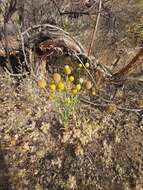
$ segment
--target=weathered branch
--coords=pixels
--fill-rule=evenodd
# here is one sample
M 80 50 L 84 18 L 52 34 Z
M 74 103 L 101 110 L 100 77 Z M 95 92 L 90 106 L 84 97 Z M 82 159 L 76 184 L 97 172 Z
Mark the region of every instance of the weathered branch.
M 138 64 L 140 64 L 136 61 L 138 60 L 140 56 L 143 56 L 143 48 L 141 48 L 138 52 L 128 64 L 120 70 L 118 72 L 114 73 L 114 77 L 120 77 L 124 76 L 134 67 Z M 142 65 L 142 60 L 141 63 Z

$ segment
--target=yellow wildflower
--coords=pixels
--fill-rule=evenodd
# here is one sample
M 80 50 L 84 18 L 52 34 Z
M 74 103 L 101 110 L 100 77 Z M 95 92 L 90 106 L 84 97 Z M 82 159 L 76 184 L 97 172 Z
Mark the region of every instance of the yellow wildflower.
M 58 89 L 62 91 L 63 90 L 65 89 L 64 83 L 60 82 L 58 85 Z
M 80 63 L 79 65 L 78 63 L 78 67 L 81 68 L 84 66 Z
M 86 84 L 86 89 L 89 90 L 91 89 L 93 85 L 91 81 L 87 81 Z
M 51 84 L 50 86 L 50 90 L 55 91 L 56 89 L 56 85 L 55 84 Z
M 74 76 L 71 75 L 69 78 L 69 79 L 71 82 L 74 81 Z
M 61 80 L 61 75 L 58 73 L 54 73 L 53 76 L 53 78 L 56 84 L 58 84 Z
M 89 62 L 88 64 L 87 62 L 85 65 L 86 68 L 89 68 L 90 66 Z
M 82 85 L 78 84 L 76 86 L 77 91 L 80 91 L 81 90 L 81 86 Z
M 96 96 L 98 91 L 96 90 L 98 89 L 93 88 L 91 93 L 92 93 L 93 96 Z
M 95 96 L 97 95 L 96 91 L 92 91 L 92 95 Z
M 69 75 L 71 74 L 71 70 L 69 66 L 67 64 L 65 67 L 65 72 L 68 76 Z
M 38 87 L 41 88 L 45 88 L 47 84 L 45 80 L 46 79 L 41 79 L 37 81 Z

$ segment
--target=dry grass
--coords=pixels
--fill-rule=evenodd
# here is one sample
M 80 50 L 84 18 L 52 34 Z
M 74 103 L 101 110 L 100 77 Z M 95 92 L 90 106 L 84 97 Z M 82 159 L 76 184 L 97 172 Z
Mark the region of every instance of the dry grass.
M 47 189 L 54 190 L 62 189 L 65 190 L 70 189 L 83 190 L 88 188 L 92 190 L 97 189 L 131 189 L 141 190 L 143 187 L 143 169 L 142 171 L 143 159 L 142 149 L 143 143 L 143 132 L 142 134 L 143 123 L 142 116 L 133 112 L 122 111 L 115 109 L 110 112 L 100 107 L 95 108 L 78 101 L 76 96 L 69 101 L 66 92 L 60 92 L 60 96 L 56 93 L 51 99 L 48 95 L 45 90 L 39 89 L 34 79 L 30 76 L 20 81 L 19 86 L 15 80 L 7 75 L 0 78 L 0 132 L 1 151 L 4 156 L 4 160 L 1 164 L 7 168 L 7 173 L 3 173 L 1 177 L 1 189 L 5 189 L 9 183 L 9 188 L 16 190 L 30 189 L 43 190 Z

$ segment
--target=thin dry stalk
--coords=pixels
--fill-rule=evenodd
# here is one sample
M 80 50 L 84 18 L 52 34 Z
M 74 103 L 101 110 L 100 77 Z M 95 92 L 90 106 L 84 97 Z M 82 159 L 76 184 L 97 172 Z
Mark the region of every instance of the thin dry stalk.
M 102 104 L 91 102 L 91 101 L 84 98 L 80 98 L 81 101 L 88 104 L 93 106 L 98 107 L 106 108 L 109 104 L 100 103 Z M 142 112 L 142 109 L 127 108 L 125 107 L 117 106 L 117 109 L 120 110 L 130 112 L 136 112 L 137 113 Z
M 102 0 L 100 0 L 99 3 L 99 7 L 97 17 L 95 22 L 93 34 L 91 40 L 91 41 L 88 52 L 88 57 L 90 55 L 93 47 L 96 35 L 98 27 L 101 14 L 102 2 Z
M 77 56 L 76 57 L 83 66 L 86 72 L 87 72 L 94 84 L 96 87 L 96 82 L 94 78 L 90 72 L 85 66 L 81 59 Z
M 22 34 L 20 30 L 18 30 L 21 41 L 22 50 L 25 62 L 25 63 L 29 71 L 31 68 L 29 68 L 29 65 L 27 59 L 25 48 L 24 39 Z M 32 72 L 32 71 L 31 70 L 31 72 Z

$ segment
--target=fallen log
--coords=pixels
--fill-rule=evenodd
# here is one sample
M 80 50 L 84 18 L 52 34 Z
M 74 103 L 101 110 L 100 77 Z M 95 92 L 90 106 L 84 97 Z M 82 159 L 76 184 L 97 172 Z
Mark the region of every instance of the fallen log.
M 35 70 L 35 74 L 39 75 L 38 69 L 43 63 L 47 65 L 51 67 L 51 71 L 55 67 L 61 66 L 59 67 L 63 68 L 63 63 L 69 63 L 73 65 L 78 62 L 85 63 L 90 61 L 92 71 L 94 70 L 100 73 L 97 77 L 91 79 L 98 80 L 98 76 L 103 77 L 106 82 L 106 78 L 114 83 L 118 82 L 118 78 L 123 84 L 127 75 L 128 77 L 128 72 L 137 65 L 139 64 L 138 60 L 143 53 L 143 47 L 135 55 L 132 60 L 123 67 L 116 71 L 112 71 L 105 66 L 99 63 L 94 57 L 92 58 L 87 56 L 87 52 L 80 42 L 73 37 L 67 32 L 60 28 L 54 25 L 46 24 L 42 25 L 36 25 L 29 28 L 23 32 L 15 35 L 11 27 L 7 34 L 7 42 L 9 54 L 9 60 L 5 52 L 4 41 L 1 35 L 0 52 L 0 68 L 7 69 L 13 73 L 21 73 L 26 71 L 31 72 L 31 64 L 34 64 Z M 34 59 L 30 59 L 33 55 Z M 45 69 L 49 69 L 46 65 Z M 9 65 L 8 62 L 9 61 Z
M 52 59 L 55 55 L 57 59 L 62 56 L 63 58 L 68 56 L 72 57 L 74 55 L 78 55 L 82 60 L 85 59 L 87 60 L 86 51 L 80 43 L 68 33 L 63 30 L 59 27 L 48 24 L 43 24 L 45 25 L 38 25 L 29 28 L 25 31 L 22 33 L 18 35 L 13 36 L 13 30 L 10 34 L 10 30 L 6 37 L 7 45 L 7 47 L 5 47 L 5 41 L 4 37 L 1 38 L 0 51 L 1 49 L 0 54 L 1 60 L 7 60 L 8 63 L 8 58 L 6 54 L 5 48 L 7 48 L 9 53 L 9 56 L 10 64 L 13 64 L 12 59 L 14 56 L 19 58 L 18 59 L 23 61 L 19 61 L 19 63 L 15 60 L 15 64 L 24 64 L 23 60 L 24 54 L 25 52 L 25 59 L 29 59 L 29 50 L 31 50 L 38 58 L 43 60 L 43 58 L 50 59 L 50 58 L 52 54 Z M 1 68 L 5 62 L 1 61 L 0 66 L 1 64 Z M 14 70 L 11 72 L 15 72 Z M 33 60 L 36 61 L 37 63 L 37 60 Z

